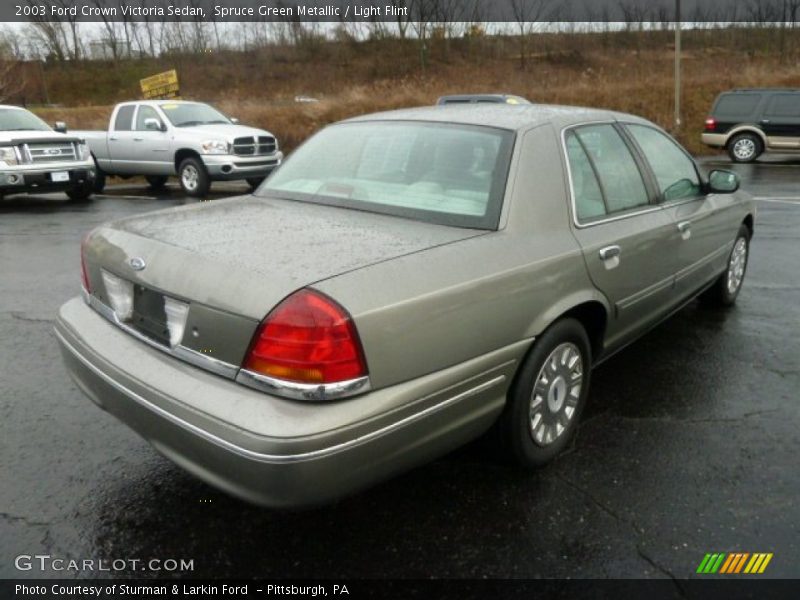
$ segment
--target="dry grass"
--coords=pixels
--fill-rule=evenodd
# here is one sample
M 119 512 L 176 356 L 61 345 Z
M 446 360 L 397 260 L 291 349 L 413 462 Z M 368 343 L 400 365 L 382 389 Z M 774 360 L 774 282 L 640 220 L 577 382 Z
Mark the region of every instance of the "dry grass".
M 432 47 L 428 68 L 422 72 L 415 43 L 392 40 L 359 45 L 335 44 L 309 54 L 296 49 L 277 49 L 259 54 L 211 56 L 202 64 L 179 57 L 172 62 L 144 65 L 137 62 L 133 71 L 138 73 L 178 65 L 185 97 L 211 101 L 243 122 L 268 129 L 277 135 L 285 148 L 291 149 L 324 124 L 363 113 L 433 103 L 440 94 L 501 91 L 523 95 L 537 102 L 602 107 L 642 115 L 672 130 L 673 100 L 673 59 L 669 35 L 651 33 L 633 39 L 627 34 L 541 36 L 529 45 L 525 69 L 520 66 L 518 47 L 513 38 L 480 40 L 469 44 L 462 39 Z M 683 65 L 683 103 L 684 125 L 677 135 L 696 154 L 709 151 L 698 140 L 710 104 L 720 91 L 736 87 L 800 87 L 800 71 L 795 60 L 784 51 L 782 61 L 767 31 L 751 38 L 749 44 L 741 44 L 742 31 L 735 37 L 698 32 L 687 36 Z M 81 67 L 71 67 L 47 72 L 53 94 L 64 93 L 64 103 L 81 104 L 96 97 L 112 101 L 137 97 L 135 78 L 110 90 L 106 77 L 120 78 L 119 70 L 105 75 L 96 64 L 85 67 L 77 79 L 85 81 L 91 68 L 100 94 L 68 88 L 70 73 Z M 65 120 L 75 129 L 105 128 L 111 107 L 105 104 L 36 110 L 48 121 Z M 295 94 L 319 97 L 319 103 L 294 103 Z

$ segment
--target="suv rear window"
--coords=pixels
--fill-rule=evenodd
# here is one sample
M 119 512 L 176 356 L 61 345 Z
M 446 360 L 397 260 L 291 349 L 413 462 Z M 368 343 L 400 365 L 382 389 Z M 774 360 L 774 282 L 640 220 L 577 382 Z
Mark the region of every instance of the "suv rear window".
M 713 111 L 715 116 L 720 117 L 745 117 L 752 114 L 761 99 L 761 94 L 740 94 L 727 94 L 720 97 Z

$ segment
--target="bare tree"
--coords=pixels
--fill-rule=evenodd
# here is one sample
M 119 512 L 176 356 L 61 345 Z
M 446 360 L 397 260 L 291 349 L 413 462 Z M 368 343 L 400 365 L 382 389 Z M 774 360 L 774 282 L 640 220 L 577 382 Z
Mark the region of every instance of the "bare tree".
M 548 7 L 550 0 L 507 0 L 510 2 L 511 10 L 518 28 L 520 52 L 520 67 L 525 70 L 527 61 L 527 38 L 530 36 L 538 22 L 544 19 L 545 15 L 545 11 Z

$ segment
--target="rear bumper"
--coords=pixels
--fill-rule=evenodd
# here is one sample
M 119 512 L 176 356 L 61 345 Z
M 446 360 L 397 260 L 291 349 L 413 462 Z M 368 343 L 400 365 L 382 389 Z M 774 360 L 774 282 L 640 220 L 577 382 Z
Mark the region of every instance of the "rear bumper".
M 271 507 L 300 507 L 328 502 L 439 456 L 479 435 L 489 427 L 504 406 L 505 394 L 524 346 L 517 345 L 444 371 L 348 400 L 325 403 L 297 402 L 270 396 L 185 364 L 139 342 L 99 316 L 78 297 L 61 307 L 56 324 L 56 333 L 69 374 L 90 399 L 134 429 L 170 460 L 212 485 L 251 502 Z
M 0 171 L 0 192 L 5 194 L 56 191 L 61 191 L 70 189 L 85 182 L 94 181 L 96 175 L 94 166 L 69 164 L 67 165 L 51 165 L 45 168 L 32 168 L 10 169 Z M 59 182 L 53 181 L 53 173 L 64 173 L 68 173 L 69 177 L 68 181 Z
M 708 133 L 703 133 L 701 136 L 702 143 L 706 145 L 711 147 L 720 148 L 725 147 L 728 138 L 728 134 Z
M 281 164 L 283 157 L 281 151 L 272 155 L 258 156 L 202 155 L 202 159 L 211 178 L 215 180 L 231 180 L 266 177 Z

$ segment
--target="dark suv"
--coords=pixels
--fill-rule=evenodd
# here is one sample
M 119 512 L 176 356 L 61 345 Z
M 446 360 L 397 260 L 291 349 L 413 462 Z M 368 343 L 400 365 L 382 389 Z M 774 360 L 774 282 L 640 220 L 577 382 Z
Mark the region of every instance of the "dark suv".
M 753 162 L 762 152 L 800 152 L 800 90 L 790 89 L 744 89 L 721 93 L 714 103 L 710 116 L 706 119 L 702 142 L 708 146 L 726 149 L 731 159 L 736 162 Z

